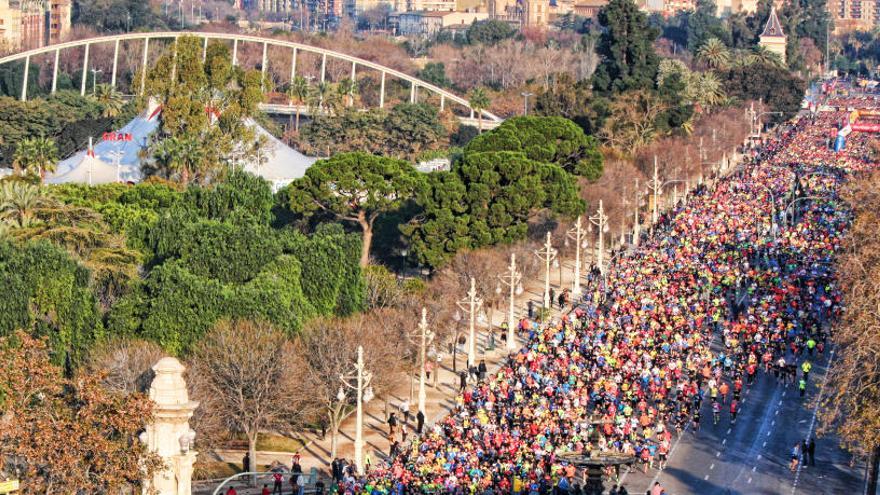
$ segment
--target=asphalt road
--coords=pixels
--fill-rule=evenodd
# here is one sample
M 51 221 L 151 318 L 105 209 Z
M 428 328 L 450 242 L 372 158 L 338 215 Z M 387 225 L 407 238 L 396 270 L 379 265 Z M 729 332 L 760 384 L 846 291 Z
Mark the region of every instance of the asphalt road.
M 796 385 L 785 386 L 777 383 L 774 377 L 761 372 L 753 385 L 744 389 L 743 400 L 736 424 L 731 426 L 728 409 L 723 407 L 719 425 L 713 425 L 711 405 L 708 399 L 704 401 L 700 431 L 695 434 L 690 426 L 678 439 L 673 438 L 673 448 L 665 470 L 649 470 L 645 475 L 641 470 L 624 474 L 621 482 L 631 494 L 643 494 L 658 480 L 670 495 L 696 494 L 705 495 L 754 495 L 833 494 L 859 495 L 863 493 L 864 464 L 850 467 L 851 456 L 839 447 L 835 437 L 816 438 L 817 422 L 810 400 L 818 394 L 828 365 L 833 356 L 826 353 L 822 360 L 813 360 L 814 367 L 809 380 L 806 397 L 800 398 Z M 790 454 L 793 446 L 805 438 L 816 439 L 816 466 L 804 466 L 793 473 L 789 470 Z

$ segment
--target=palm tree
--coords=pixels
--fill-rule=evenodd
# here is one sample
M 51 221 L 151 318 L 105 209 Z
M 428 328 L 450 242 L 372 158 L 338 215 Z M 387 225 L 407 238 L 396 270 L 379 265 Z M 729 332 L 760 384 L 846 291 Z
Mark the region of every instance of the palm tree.
M 702 72 L 696 77 L 694 82 L 695 90 L 695 99 L 699 102 L 701 106 L 708 107 L 720 105 L 727 99 L 720 81 L 714 72 Z
M 715 69 L 722 69 L 727 67 L 730 62 L 730 53 L 727 47 L 722 41 L 716 38 L 710 38 L 697 50 L 697 58 L 703 62 L 709 67 Z
M 0 189 L 0 221 L 5 227 L 27 229 L 37 223 L 36 212 L 43 199 L 39 187 L 19 180 L 4 183 Z
M 747 50 L 737 50 L 731 57 L 730 66 L 733 68 L 744 68 L 750 66 L 754 61 L 751 52 Z
M 322 81 L 317 85 L 315 95 L 317 99 L 318 107 L 319 110 L 324 110 L 325 105 L 329 105 L 332 98 L 335 92 L 333 86 L 330 82 Z
M 101 84 L 97 86 L 94 96 L 94 99 L 103 106 L 102 116 L 108 118 L 116 117 L 121 111 L 125 104 L 125 102 L 120 93 L 115 90 L 112 86 L 105 84 Z
M 478 118 L 479 132 L 482 133 L 483 127 L 482 122 L 482 111 L 486 109 L 490 104 L 490 98 L 483 87 L 477 87 L 472 90 L 469 96 L 469 104 L 473 111 L 477 113 Z
M 758 45 L 752 50 L 751 57 L 752 63 L 777 66 L 781 67 L 783 64 L 782 60 L 778 54 L 770 51 L 766 47 Z
M 175 173 L 180 176 L 181 184 L 186 188 L 191 177 L 199 171 L 204 157 L 204 152 L 197 139 L 176 137 L 172 136 L 163 140 L 155 147 L 153 155 L 160 166 L 166 170 L 166 174 Z
M 358 93 L 359 88 L 357 82 L 351 79 L 342 79 L 337 85 L 337 89 L 340 95 L 348 99 L 348 106 L 354 106 L 355 102 L 355 98 Z
M 311 92 L 311 88 L 306 79 L 300 76 L 296 76 L 288 89 L 288 96 L 292 105 L 295 104 L 297 105 L 295 113 L 296 118 L 295 123 L 295 131 L 298 132 L 300 119 L 301 106 L 305 104 Z
M 54 172 L 58 158 L 58 152 L 56 144 L 52 139 L 41 136 L 39 137 L 25 138 L 18 145 L 13 156 L 13 165 L 16 171 L 26 174 L 32 174 L 39 175 L 42 182 L 47 172 Z

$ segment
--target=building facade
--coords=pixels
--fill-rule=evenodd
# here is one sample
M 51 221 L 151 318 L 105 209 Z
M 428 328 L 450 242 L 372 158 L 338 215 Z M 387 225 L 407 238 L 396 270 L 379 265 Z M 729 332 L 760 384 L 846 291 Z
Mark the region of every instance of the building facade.
M 873 29 L 876 23 L 877 4 L 875 0 L 829 0 L 827 4 L 829 12 L 834 20 L 834 30 L 835 34 L 842 34 L 854 31 L 865 31 Z
M 47 3 L 30 0 L 26 1 L 0 0 L 0 52 L 11 52 L 38 48 L 63 41 L 69 33 L 71 25 L 71 13 L 72 7 L 71 0 L 51 0 Z

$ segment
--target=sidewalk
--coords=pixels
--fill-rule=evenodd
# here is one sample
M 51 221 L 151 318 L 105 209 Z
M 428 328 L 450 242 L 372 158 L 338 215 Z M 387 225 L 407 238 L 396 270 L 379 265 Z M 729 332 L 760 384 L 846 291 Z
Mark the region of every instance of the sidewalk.
M 458 392 L 459 376 L 452 371 L 452 356 L 446 355 L 438 375 L 437 388 L 433 387 L 434 377 L 426 382 L 426 429 L 445 416 L 454 406 L 454 401 Z M 389 452 L 387 417 L 384 398 L 377 397 L 365 406 L 364 424 L 365 456 L 369 454 L 374 466 L 386 459 Z M 313 468 L 323 475 L 329 477 L 330 465 L 330 433 L 322 439 L 319 432 L 301 431 L 297 437 L 305 446 L 300 452 L 303 471 L 307 476 Z M 387 399 L 388 413 L 395 412 L 400 416 L 398 405 L 408 398 L 412 407 L 408 429 L 410 439 L 415 433 L 415 414 L 417 410 L 418 381 L 411 390 L 409 376 L 402 372 L 397 386 Z M 487 351 L 488 338 L 485 327 L 478 327 L 478 339 L 477 360 L 484 359 L 490 374 L 494 374 L 508 355 L 496 333 L 495 351 Z M 533 301 L 536 309 L 542 305 L 544 280 L 541 276 L 523 283 L 524 292 L 516 299 L 517 317 L 525 314 L 528 301 Z M 341 425 L 338 439 L 337 456 L 350 460 L 354 458 L 355 415 L 351 413 Z M 277 462 L 290 467 L 293 453 L 257 451 L 256 465 L 268 465 Z M 574 277 L 574 260 L 564 259 L 562 263 L 562 289 L 571 288 Z M 240 463 L 245 450 L 217 450 L 216 454 L 225 462 Z M 217 482 L 193 482 L 193 493 L 211 493 Z M 558 295 L 560 291 L 559 268 L 551 268 L 549 281 Z M 496 310 L 493 315 L 493 323 L 497 329 L 507 317 L 506 311 Z M 240 495 L 259 494 L 259 488 L 241 489 L 242 483 L 234 483 Z M 458 352 L 457 365 L 459 371 L 466 367 L 466 352 Z M 525 344 L 525 339 L 517 337 L 518 348 Z M 587 271 L 582 269 L 582 284 Z M 559 315 L 557 308 L 553 315 Z

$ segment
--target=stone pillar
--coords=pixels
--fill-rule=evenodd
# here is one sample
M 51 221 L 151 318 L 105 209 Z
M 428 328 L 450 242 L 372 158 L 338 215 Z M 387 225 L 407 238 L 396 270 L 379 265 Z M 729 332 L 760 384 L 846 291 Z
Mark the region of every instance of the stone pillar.
M 141 436 L 150 451 L 159 455 L 164 462 L 164 469 L 157 471 L 151 480 L 145 482 L 144 493 L 151 489 L 155 490 L 155 495 L 191 495 L 191 482 L 193 467 L 197 454 L 192 448 L 195 432 L 189 428 L 189 420 L 199 403 L 189 400 L 186 384 L 183 378 L 184 367 L 176 358 L 166 357 L 157 362 L 153 367 L 155 374 L 149 392 L 149 397 L 155 404 L 154 421 Z

